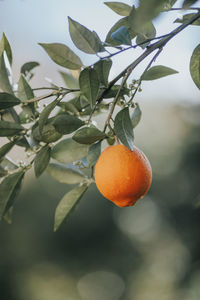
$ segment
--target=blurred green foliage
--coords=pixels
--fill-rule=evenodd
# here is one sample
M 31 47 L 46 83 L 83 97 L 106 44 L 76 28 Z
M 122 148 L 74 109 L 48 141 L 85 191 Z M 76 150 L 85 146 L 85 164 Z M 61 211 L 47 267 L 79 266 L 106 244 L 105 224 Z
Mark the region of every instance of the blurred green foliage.
M 199 131 L 200 127 L 199 118 L 200 107 L 196 104 L 187 107 L 175 106 L 171 107 L 166 124 L 168 132 L 164 131 L 160 121 L 160 136 L 157 136 L 157 145 L 162 134 L 167 141 L 168 147 L 164 148 L 150 145 L 150 138 L 142 134 L 140 138 L 147 153 L 149 148 L 149 154 L 153 170 L 153 182 L 152 187 L 148 195 L 131 208 L 118 208 L 101 196 L 94 187 L 85 195 L 76 209 L 57 232 L 53 234 L 53 215 L 58 202 L 65 193 L 68 186 L 56 182 L 46 173 L 37 181 L 33 179 L 32 174 L 26 177 L 23 191 L 19 197 L 14 212 L 13 225 L 2 223 L 0 229 L 0 294 L 2 300 L 54 300 L 70 299 L 75 300 L 124 299 L 149 300 L 154 299 L 199 300 L 200 272 L 199 266 L 200 256 L 199 250 L 200 246 L 199 228 L 200 224 L 200 209 L 194 205 L 200 194 L 200 153 Z M 178 127 L 180 132 L 175 136 L 179 146 L 175 147 L 176 141 L 172 140 L 173 133 Z M 166 108 L 159 112 L 161 118 L 166 117 Z M 155 125 L 150 128 L 153 137 Z M 162 166 L 160 171 L 158 167 L 159 160 Z M 143 108 L 144 116 L 148 109 Z M 173 121 L 174 117 L 177 123 L 175 127 Z M 136 132 L 136 141 L 140 131 Z M 148 119 L 143 126 L 148 126 Z M 174 166 L 170 170 L 169 165 Z

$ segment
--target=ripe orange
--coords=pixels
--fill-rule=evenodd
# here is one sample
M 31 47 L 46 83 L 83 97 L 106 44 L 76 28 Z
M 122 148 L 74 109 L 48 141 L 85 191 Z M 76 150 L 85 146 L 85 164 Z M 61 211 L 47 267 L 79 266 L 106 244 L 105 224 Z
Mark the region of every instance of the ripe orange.
M 133 152 L 123 145 L 119 144 L 119 145 L 110 146 L 105 149 L 101 154 L 96 164 L 95 171 L 95 179 L 97 187 L 104 197 L 110 200 L 120 207 L 130 206 L 134 205 L 137 201 L 145 195 L 149 189 L 152 181 L 152 173 L 151 166 L 149 161 L 142 151 L 135 147 L 134 146 Z

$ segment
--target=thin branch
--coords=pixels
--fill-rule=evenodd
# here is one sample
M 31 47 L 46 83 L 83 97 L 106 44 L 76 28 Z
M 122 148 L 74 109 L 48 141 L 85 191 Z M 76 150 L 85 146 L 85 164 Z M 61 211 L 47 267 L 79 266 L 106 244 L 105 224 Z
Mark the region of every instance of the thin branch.
M 200 18 L 200 12 L 196 14 L 190 19 L 186 22 L 175 29 L 168 35 L 165 36 L 160 40 L 149 46 L 135 61 L 128 66 L 109 83 L 107 88 L 103 91 L 97 99 L 97 103 L 100 103 L 103 99 L 106 94 L 117 81 L 124 76 L 127 72 L 127 71 L 132 72 L 138 64 L 142 61 L 154 51 L 157 49 L 161 48 L 166 45 L 169 41 L 188 26 Z
M 137 87 L 134 92 L 129 101 L 128 100 L 128 104 L 131 103 L 135 96 L 137 92 L 140 87 L 142 80 L 142 78 L 147 71 L 151 66 L 153 62 L 155 62 L 156 59 L 162 51 L 163 49 L 164 48 L 159 48 L 158 50 L 149 63 L 140 77 Z
M 166 11 L 179 11 L 192 10 L 200 10 L 200 7 L 191 7 L 187 8 L 172 8 Z
M 112 105 L 110 109 L 110 111 L 106 120 L 103 131 L 105 132 L 110 122 L 110 120 L 112 117 L 112 115 L 114 111 L 116 105 L 119 99 L 121 90 L 122 90 L 127 80 L 130 75 L 130 73 L 128 70 L 127 72 L 124 76 L 120 86 L 114 99 L 112 103 Z
M 73 92 L 73 90 L 66 89 L 65 91 L 59 90 L 57 90 L 47 94 L 41 96 L 35 97 L 31 99 L 25 101 L 21 104 L 27 104 L 37 102 L 50 97 L 55 96 L 60 96 L 60 95 L 64 96 L 68 94 L 69 93 Z

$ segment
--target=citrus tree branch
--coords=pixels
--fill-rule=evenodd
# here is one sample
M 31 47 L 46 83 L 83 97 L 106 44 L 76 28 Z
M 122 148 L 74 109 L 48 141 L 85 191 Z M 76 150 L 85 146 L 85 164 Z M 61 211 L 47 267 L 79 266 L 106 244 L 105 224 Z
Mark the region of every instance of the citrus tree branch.
M 107 88 L 103 91 L 97 99 L 97 103 L 100 103 L 103 99 L 106 94 L 117 81 L 121 78 L 128 72 L 130 72 L 131 73 L 140 62 L 141 62 L 154 51 L 157 49 L 163 48 L 170 40 L 187 27 L 198 19 L 200 18 L 200 12 L 198 12 L 190 19 L 186 21 L 186 22 L 175 29 L 168 35 L 164 36 L 162 39 L 147 47 L 147 49 L 133 62 L 128 66 L 120 73 L 109 83 Z

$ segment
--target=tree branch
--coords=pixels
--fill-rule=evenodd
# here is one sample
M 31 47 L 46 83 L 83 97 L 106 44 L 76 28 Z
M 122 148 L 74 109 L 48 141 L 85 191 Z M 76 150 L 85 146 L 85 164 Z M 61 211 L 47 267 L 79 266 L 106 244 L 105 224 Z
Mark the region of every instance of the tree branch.
M 142 61 L 154 51 L 163 47 L 174 37 L 188 26 L 200 18 L 200 12 L 196 13 L 191 19 L 187 20 L 186 22 L 175 29 L 168 35 L 164 36 L 162 39 L 147 47 L 147 48 L 143 54 L 138 57 L 135 61 L 128 66 L 109 83 L 107 88 L 103 91 L 97 99 L 97 103 L 99 104 L 103 99 L 106 94 L 117 81 L 121 78 L 128 72 L 132 72 L 138 64 Z

